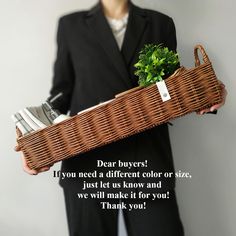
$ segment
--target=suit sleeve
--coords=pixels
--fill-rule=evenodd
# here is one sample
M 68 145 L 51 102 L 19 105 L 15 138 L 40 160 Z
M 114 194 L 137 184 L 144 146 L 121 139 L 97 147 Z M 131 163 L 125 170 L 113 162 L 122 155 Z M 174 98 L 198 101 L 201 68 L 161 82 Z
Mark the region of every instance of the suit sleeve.
M 52 98 L 57 97 L 58 93 L 62 95 L 60 96 L 52 102 L 54 108 L 59 110 L 61 113 L 65 114 L 68 112 L 70 105 L 73 90 L 74 84 L 74 71 L 70 54 L 68 46 L 66 39 L 66 35 L 65 28 L 63 25 L 63 17 L 59 19 L 57 34 L 57 52 L 56 59 L 54 64 L 53 73 L 52 86 L 50 91 L 50 95 L 49 99 L 54 99 Z
M 175 51 L 177 50 L 177 43 L 176 32 L 175 25 L 172 18 L 169 18 L 169 20 L 167 26 L 167 33 L 166 44 L 169 49 Z

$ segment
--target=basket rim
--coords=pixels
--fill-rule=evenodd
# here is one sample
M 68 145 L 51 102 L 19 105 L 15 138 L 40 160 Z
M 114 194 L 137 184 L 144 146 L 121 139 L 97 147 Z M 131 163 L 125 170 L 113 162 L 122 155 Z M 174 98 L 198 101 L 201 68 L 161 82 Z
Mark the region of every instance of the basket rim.
M 80 114 L 77 114 L 67 119 L 60 122 L 35 131 L 26 135 L 18 137 L 17 138 L 17 142 L 19 142 L 19 145 L 25 140 L 33 138 L 33 137 L 38 135 L 39 133 L 43 133 L 48 131 L 49 130 L 58 126 L 60 126 L 65 123 L 71 122 L 80 116 L 82 117 L 83 116 L 93 112 L 106 106 L 111 105 L 116 102 L 120 100 L 124 99 L 139 93 L 150 89 L 156 86 L 156 84 L 155 83 L 146 87 L 138 86 L 137 87 L 137 88 L 141 88 L 140 89 L 129 92 L 126 94 L 116 97 L 114 95 L 114 99 L 110 99 L 111 101 L 107 103 L 105 100 L 104 104 L 84 112 Z M 199 65 L 194 67 L 188 68 L 181 66 L 180 69 L 181 68 L 185 69 L 179 73 L 180 74 L 174 75 L 179 68 L 175 71 L 175 72 L 164 80 L 166 83 L 170 80 L 175 79 L 192 71 L 197 70 L 210 65 L 212 68 L 212 64 L 210 60 Z M 126 92 L 130 90 L 127 90 L 123 92 Z M 135 88 L 135 87 L 130 89 L 131 90 Z M 91 108 L 89 107 L 84 110 Z M 213 67 L 212 70 L 214 70 Z

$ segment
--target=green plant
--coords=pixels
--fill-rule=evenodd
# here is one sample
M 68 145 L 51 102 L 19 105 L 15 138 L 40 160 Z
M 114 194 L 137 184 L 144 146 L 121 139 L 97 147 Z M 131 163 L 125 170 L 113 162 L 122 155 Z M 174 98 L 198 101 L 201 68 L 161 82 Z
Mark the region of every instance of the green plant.
M 139 60 L 134 66 L 138 69 L 134 72 L 139 78 L 138 82 L 140 87 L 141 86 L 145 87 L 154 83 L 158 81 L 160 81 L 174 73 L 174 72 L 179 66 L 179 59 L 178 54 L 173 51 L 169 50 L 167 47 L 163 47 L 161 44 L 157 45 L 153 44 L 146 44 L 139 54 Z

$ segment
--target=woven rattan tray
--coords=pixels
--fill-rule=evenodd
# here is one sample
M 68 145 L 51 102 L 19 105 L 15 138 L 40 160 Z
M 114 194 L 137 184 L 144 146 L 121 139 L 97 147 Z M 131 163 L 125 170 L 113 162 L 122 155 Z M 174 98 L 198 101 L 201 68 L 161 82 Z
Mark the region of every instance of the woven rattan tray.
M 204 108 L 207 108 L 222 101 L 222 94 L 220 85 L 207 55 L 204 49 L 201 45 L 197 45 L 194 50 L 195 62 L 195 67 L 190 69 L 181 69 L 176 73 L 165 80 L 171 99 L 163 103 L 156 84 L 143 88 L 131 90 L 102 105 L 83 112 L 62 122 L 37 131 L 22 137 L 18 137 L 17 141 L 26 159 L 27 164 L 30 168 L 35 169 L 63 160 L 106 144 L 110 143 L 169 121 L 170 120 Z M 202 65 L 200 62 L 197 50 L 201 51 L 203 58 Z

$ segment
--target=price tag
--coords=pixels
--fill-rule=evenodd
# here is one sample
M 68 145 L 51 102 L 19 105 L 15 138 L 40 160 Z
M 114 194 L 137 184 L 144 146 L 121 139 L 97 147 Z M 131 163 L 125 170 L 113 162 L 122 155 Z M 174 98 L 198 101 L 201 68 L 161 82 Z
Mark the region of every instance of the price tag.
M 164 80 L 163 80 L 159 82 L 156 82 L 157 87 L 161 96 L 163 102 L 170 100 L 171 98 L 167 88 L 166 84 Z

